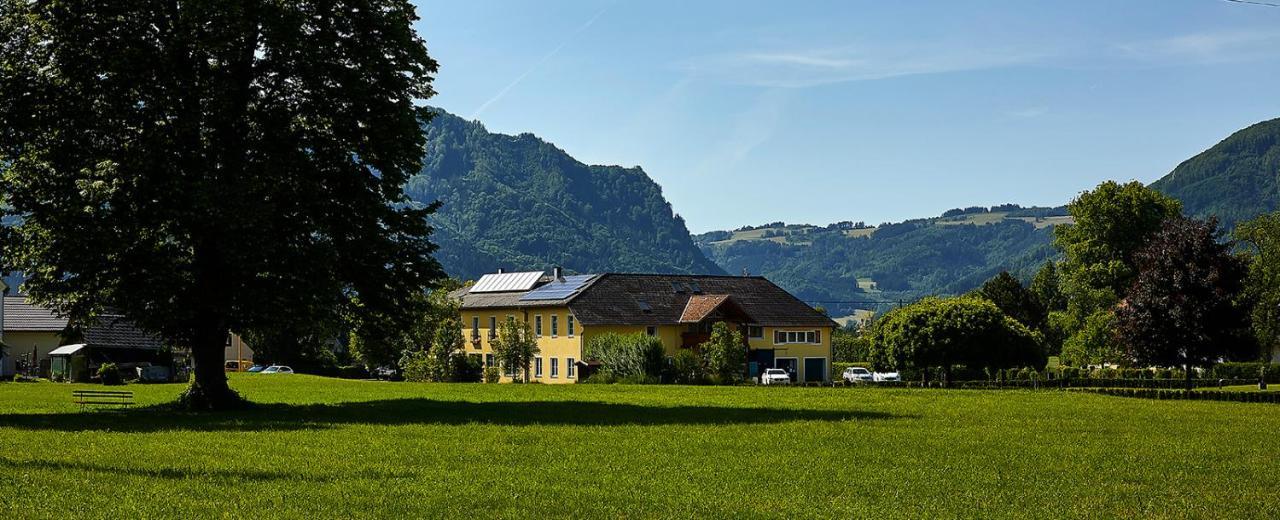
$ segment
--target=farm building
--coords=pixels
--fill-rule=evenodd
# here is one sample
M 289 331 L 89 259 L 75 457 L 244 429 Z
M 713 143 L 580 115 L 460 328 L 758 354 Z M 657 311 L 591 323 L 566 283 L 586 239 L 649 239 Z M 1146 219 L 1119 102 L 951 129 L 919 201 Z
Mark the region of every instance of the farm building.
M 540 356 L 534 361 L 532 380 L 548 383 L 572 383 L 589 364 L 583 357 L 583 349 L 593 338 L 605 333 L 646 334 L 660 338 L 668 356 L 673 356 L 681 350 L 695 348 L 709 338 L 714 323 L 725 322 L 742 330 L 748 352 L 748 376 L 754 377 L 764 368 L 783 368 L 797 381 L 828 381 L 831 357 L 831 332 L 838 324 L 763 277 L 608 273 L 564 276 L 558 267 L 548 276 L 544 271 L 486 274 L 474 285 L 452 293 L 460 300 L 467 354 L 481 357 L 487 367 L 494 363 L 490 342 L 496 338 L 498 325 L 509 318 L 527 323 L 537 337 Z
M 161 355 L 161 340 L 139 330 L 120 316 L 103 315 L 95 322 L 85 327 L 72 327 L 68 320 L 55 314 L 52 310 L 32 303 L 24 296 L 6 296 L 3 300 L 3 339 L 8 348 L 8 354 L 0 365 L 0 374 L 11 375 L 22 369 L 25 373 L 49 377 L 59 375 L 69 378 L 74 357 L 82 357 L 86 371 L 104 362 L 111 362 L 123 365 L 167 362 Z M 54 371 L 56 360 L 65 362 L 60 371 Z

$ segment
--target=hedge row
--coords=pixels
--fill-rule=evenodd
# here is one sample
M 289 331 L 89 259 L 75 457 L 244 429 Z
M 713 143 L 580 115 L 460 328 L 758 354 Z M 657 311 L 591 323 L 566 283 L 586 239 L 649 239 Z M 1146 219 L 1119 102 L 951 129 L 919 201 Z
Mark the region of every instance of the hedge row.
M 1182 388 L 1186 381 L 1176 380 L 1127 379 L 1055 379 L 1053 380 L 1011 380 L 1001 381 L 979 380 L 952 381 L 950 388 L 957 389 L 1047 389 L 1074 388 L 1162 389 L 1173 390 Z M 880 387 L 903 388 L 941 388 L 941 380 L 933 380 L 925 383 L 918 381 L 882 382 L 862 382 L 854 385 L 872 385 Z M 1257 383 L 1257 379 L 1230 379 L 1221 381 L 1222 386 L 1248 385 Z M 1218 388 L 1219 380 L 1195 379 L 1192 384 L 1199 388 Z M 840 378 L 832 378 L 834 383 L 841 384 Z
M 1193 391 L 1141 388 L 1080 388 L 1072 391 L 1095 393 L 1114 396 L 1166 400 L 1201 400 L 1247 402 L 1280 403 L 1280 392 L 1239 392 L 1208 390 L 1199 390 Z

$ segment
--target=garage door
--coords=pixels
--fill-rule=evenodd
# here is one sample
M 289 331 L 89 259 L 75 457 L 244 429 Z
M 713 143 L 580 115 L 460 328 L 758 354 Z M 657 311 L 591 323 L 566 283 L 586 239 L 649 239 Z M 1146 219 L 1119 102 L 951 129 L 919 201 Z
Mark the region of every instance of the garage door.
M 821 382 L 825 381 L 826 370 L 826 358 L 809 358 L 804 360 L 804 377 L 806 382 Z

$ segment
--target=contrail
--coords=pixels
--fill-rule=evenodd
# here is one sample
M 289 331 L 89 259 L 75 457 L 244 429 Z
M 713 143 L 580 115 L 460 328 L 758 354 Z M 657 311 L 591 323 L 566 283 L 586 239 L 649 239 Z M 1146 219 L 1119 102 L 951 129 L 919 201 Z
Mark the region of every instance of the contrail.
M 557 54 L 579 34 L 596 22 L 608 9 L 608 4 L 597 13 L 571 33 L 557 46 L 530 66 L 521 74 L 473 112 L 468 119 L 474 120 L 491 105 L 499 100 L 545 62 Z

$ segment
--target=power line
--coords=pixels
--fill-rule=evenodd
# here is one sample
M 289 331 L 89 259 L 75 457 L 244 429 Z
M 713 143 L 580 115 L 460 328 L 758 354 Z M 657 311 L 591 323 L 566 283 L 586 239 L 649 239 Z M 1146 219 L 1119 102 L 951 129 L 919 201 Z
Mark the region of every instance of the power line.
M 1234 3 L 1254 5 L 1270 7 L 1280 7 L 1280 3 L 1274 3 L 1262 1 L 1252 0 L 1222 0 L 1224 1 Z

